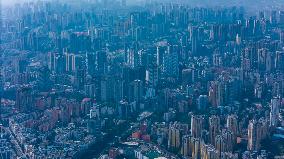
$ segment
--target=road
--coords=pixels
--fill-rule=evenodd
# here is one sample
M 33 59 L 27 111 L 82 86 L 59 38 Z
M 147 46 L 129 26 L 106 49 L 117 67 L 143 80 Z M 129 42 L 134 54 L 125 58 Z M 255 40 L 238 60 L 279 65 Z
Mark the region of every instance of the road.
M 11 138 L 11 143 L 12 143 L 14 148 L 16 152 L 16 154 L 19 158 L 19 156 L 21 157 L 26 156 L 23 149 L 20 145 L 17 139 L 16 138 L 15 134 L 9 129 L 11 128 L 4 128 L 7 133 L 8 133 Z

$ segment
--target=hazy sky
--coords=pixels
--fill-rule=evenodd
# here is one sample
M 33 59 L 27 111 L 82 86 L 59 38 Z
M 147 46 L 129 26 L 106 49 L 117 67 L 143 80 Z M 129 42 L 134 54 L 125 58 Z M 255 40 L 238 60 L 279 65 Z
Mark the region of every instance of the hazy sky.
M 16 3 L 25 2 L 23 1 L 27 2 L 25 1 L 31 1 L 33 0 L 0 0 L 0 1 L 2 4 L 3 5 L 10 5 Z
M 268 8 L 274 6 L 272 7 L 283 8 L 284 6 L 284 0 L 147 0 L 150 1 L 170 2 L 179 2 L 188 3 L 194 6 L 196 5 L 200 6 L 201 5 L 207 6 L 214 5 L 222 6 L 233 5 L 242 5 L 242 6 L 250 8 L 251 7 L 264 9 L 264 6 L 267 10 Z M 0 0 L 0 3 L 1 1 L 3 5 L 10 5 L 16 3 L 31 1 L 39 1 L 37 0 Z M 135 4 L 135 3 L 143 1 L 147 1 L 145 0 L 127 0 L 129 4 L 130 3 Z M 67 1 L 69 0 L 64 0 Z M 82 0 L 77 0 L 80 1 Z M 91 1 L 93 0 L 89 0 Z

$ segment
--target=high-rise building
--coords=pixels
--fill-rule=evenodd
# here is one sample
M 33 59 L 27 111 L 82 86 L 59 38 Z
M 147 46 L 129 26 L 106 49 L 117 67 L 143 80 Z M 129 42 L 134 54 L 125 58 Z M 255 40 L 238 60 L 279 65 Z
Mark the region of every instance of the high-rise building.
M 257 55 L 257 68 L 260 70 L 265 70 L 266 68 L 267 54 L 268 56 L 269 52 L 268 49 L 259 49 Z
M 18 58 L 14 60 L 15 70 L 15 72 L 19 74 L 22 73 L 26 72 L 26 68 L 28 63 L 27 62 L 26 60 L 21 58 Z
M 275 11 L 271 11 L 270 19 L 270 23 L 273 25 L 277 24 L 277 12 Z
M 93 103 L 91 98 L 84 98 L 81 103 L 80 108 L 80 116 L 84 117 L 88 114 L 89 114 L 90 111 Z
M 189 128 L 188 129 L 188 124 L 184 124 L 177 122 L 173 122 L 169 124 L 169 128 L 168 147 L 171 148 L 172 148 L 180 150 L 180 149 L 182 145 L 182 135 L 187 134 L 188 134 Z
M 218 156 L 218 152 L 213 145 L 209 145 L 203 144 L 201 146 L 201 158 L 204 159 L 216 159 L 220 158 Z
M 170 126 L 169 129 L 168 143 L 168 147 L 171 148 L 177 149 L 180 148 L 181 144 L 181 136 L 182 138 L 181 130 L 176 127 L 172 126 Z
M 182 138 L 182 143 L 181 154 L 185 157 L 191 157 L 192 153 L 192 152 L 194 145 L 192 141 L 193 141 L 193 137 L 189 135 L 184 135 Z
M 72 54 L 72 67 L 71 67 L 73 72 L 74 71 L 75 71 L 79 69 L 82 69 L 84 64 L 84 57 L 81 55 L 76 55 Z
M 198 71 L 196 69 L 192 68 L 187 68 L 189 69 L 183 69 L 182 72 L 182 80 L 183 86 L 186 86 L 191 84 L 195 82 L 198 77 Z
M 216 107 L 218 106 L 217 103 L 217 89 L 218 85 L 216 81 L 212 81 L 211 83 L 210 81 L 209 94 L 208 92 L 209 96 L 209 101 L 212 106 Z
M 195 138 L 201 138 L 202 134 L 202 129 L 203 131 L 205 119 L 204 116 L 200 115 L 192 115 L 191 118 L 191 135 Z
M 97 51 L 96 54 L 96 61 L 95 63 L 97 74 L 101 75 L 106 73 L 107 69 L 107 52 L 104 50 L 100 50 L 102 51 Z
M 283 44 L 284 44 L 284 30 L 281 30 L 279 34 L 280 39 L 280 43 Z
M 281 104 L 281 99 L 277 97 L 276 97 L 272 99 L 271 98 L 271 102 L 270 104 L 271 108 L 270 115 L 270 126 L 274 127 L 277 126 L 279 119 L 280 114 L 279 112 Z
M 197 100 L 197 109 L 200 110 L 206 110 L 204 109 L 208 108 L 208 96 L 206 95 L 200 95 Z
M 233 134 L 234 140 L 233 138 L 233 143 L 237 143 L 236 142 L 238 131 L 238 119 L 236 115 L 229 115 L 227 118 L 226 124 L 226 128 L 232 132 Z
M 48 61 L 48 67 L 50 71 L 58 73 L 61 73 L 65 71 L 65 66 L 66 58 L 64 61 L 64 56 L 61 54 L 53 52 L 49 52 L 48 57 L 49 58 Z
M 257 121 L 253 120 L 249 122 L 248 129 L 248 150 L 258 150 L 259 146 L 258 139 L 259 141 L 257 133 L 258 131 L 257 125 Z
M 277 70 L 282 71 L 283 74 L 284 70 L 284 51 L 276 51 L 276 53 L 275 66 Z M 284 30 L 283 32 L 283 45 L 284 43 Z
M 115 79 L 114 79 L 109 76 L 106 76 L 102 77 L 102 78 L 100 82 L 100 100 L 105 102 L 107 101 L 109 102 L 114 100 L 114 89 Z
M 223 149 L 223 152 L 233 152 L 234 141 L 233 143 L 234 138 L 233 134 L 230 130 L 224 129 L 222 131 L 222 137 L 225 141 L 226 145 L 225 143 L 225 149 Z
M 217 52 L 213 54 L 213 66 L 219 67 L 223 65 L 222 61 L 223 63 L 222 57 L 219 52 Z
M 143 82 L 140 80 L 134 80 L 134 81 L 130 83 L 129 90 L 129 100 L 130 102 L 134 102 L 134 101 L 138 103 L 140 103 L 141 102 L 144 95 Z
M 127 102 L 123 100 L 119 103 L 118 108 L 118 117 L 121 119 L 128 119 L 130 116 L 131 111 L 130 104 Z
M 163 60 L 163 64 L 161 70 L 162 75 L 165 77 L 178 77 L 179 72 L 178 68 L 179 66 L 178 57 L 179 53 L 179 49 L 177 45 L 172 46 L 171 44 L 171 46 L 167 46 L 167 49 L 164 55 Z
M 191 51 L 193 55 L 196 55 L 197 54 L 198 44 L 198 27 L 194 26 L 191 26 L 190 29 L 190 33 L 191 47 Z
M 92 99 L 96 97 L 96 85 L 94 84 L 85 84 L 84 87 L 84 93 L 87 97 L 92 98 Z
M 33 95 L 32 88 L 28 86 L 24 86 L 22 87 L 18 89 L 17 88 L 16 97 L 16 107 L 19 111 L 23 112 L 27 112 L 32 110 L 34 102 L 33 101 Z
M 92 52 L 91 53 L 87 53 L 86 56 L 86 66 L 88 75 L 94 76 L 96 72 L 96 53 Z
M 259 14 L 259 19 L 262 19 L 262 21 L 265 17 L 265 15 L 263 11 L 260 11 Z
M 201 154 L 200 155 L 201 149 L 201 144 L 203 143 L 201 139 L 199 138 L 194 138 L 192 142 L 194 146 L 192 152 L 192 158 L 200 158 Z
M 68 72 L 72 71 L 72 55 L 66 52 L 65 54 L 64 52 L 65 60 L 65 71 Z
M 277 97 L 283 96 L 284 94 L 284 88 L 283 90 L 284 85 L 282 84 L 280 83 L 282 82 L 274 82 L 272 85 L 272 96 Z
M 146 78 L 145 80 L 148 86 L 152 87 L 156 87 L 158 82 L 159 77 L 158 68 L 156 64 L 151 64 L 146 70 Z
M 217 135 L 215 139 L 215 145 L 216 149 L 218 152 L 218 156 L 221 156 L 221 153 L 224 152 L 225 152 L 226 146 L 226 142 L 225 138 L 221 135 Z
M 55 59 L 56 53 L 53 52 L 49 52 L 48 55 L 48 66 L 49 70 L 53 71 L 54 69 L 55 71 Z
M 248 150 L 252 151 L 256 151 L 259 150 L 260 146 L 260 141 L 266 137 L 267 137 L 268 129 L 268 125 L 267 121 L 263 118 L 262 118 L 258 120 L 253 120 L 249 121 L 248 130 L 248 144 L 247 146 Z
M 220 118 L 218 116 L 212 115 L 214 116 L 209 117 L 209 139 L 211 144 L 214 144 L 215 142 L 215 138 L 220 132 Z
M 223 106 L 221 105 L 225 104 L 225 82 L 223 81 L 213 81 L 210 83 L 209 92 L 209 102 L 210 102 L 212 106 L 216 107 L 219 106 Z
M 85 67 L 83 67 L 84 63 L 84 57 L 81 55 L 77 55 L 73 53 L 64 52 L 66 53 L 64 53 L 65 59 L 65 71 L 68 72 L 73 72 L 77 70 L 77 69 L 81 69 Z
M 167 44 L 165 43 L 160 43 L 158 47 L 157 45 L 156 52 L 156 57 L 157 61 L 156 59 L 156 63 L 158 66 L 162 66 L 164 62 L 163 63 L 164 59 L 164 56 L 167 50 Z
M 2 75 L 1 71 L 2 73 L 2 64 L 0 61 L 0 124 L 2 124 L 2 103 L 3 89 L 3 82 L 2 79 L 3 81 Z
M 138 66 L 139 64 L 139 60 L 140 58 L 137 50 L 133 48 L 132 48 L 128 50 L 127 51 L 127 64 L 131 67 L 133 68 Z
M 75 83 L 74 83 L 76 88 L 82 90 L 84 87 L 86 79 L 86 71 L 83 69 L 77 69 L 75 72 Z
M 284 24 L 284 11 L 279 11 L 279 22 L 280 24 Z
M 182 138 L 182 142 L 181 155 L 182 153 L 183 157 L 188 158 L 198 158 L 200 155 L 200 147 L 202 143 L 202 142 L 199 138 L 195 138 L 189 135 L 184 135 Z

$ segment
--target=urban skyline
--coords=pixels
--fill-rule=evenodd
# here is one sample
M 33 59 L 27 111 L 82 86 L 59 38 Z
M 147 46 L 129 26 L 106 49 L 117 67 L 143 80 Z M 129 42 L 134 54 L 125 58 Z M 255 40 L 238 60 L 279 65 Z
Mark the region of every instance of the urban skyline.
M 173 1 L 159 0 L 38 0 L 8 1 L 2 0 L 0 4 L 0 149 L 0 159 L 96 159 L 273 159 L 284 158 L 284 0 L 279 0 L 218 0 L 213 2 L 208 0 L 177 0 Z

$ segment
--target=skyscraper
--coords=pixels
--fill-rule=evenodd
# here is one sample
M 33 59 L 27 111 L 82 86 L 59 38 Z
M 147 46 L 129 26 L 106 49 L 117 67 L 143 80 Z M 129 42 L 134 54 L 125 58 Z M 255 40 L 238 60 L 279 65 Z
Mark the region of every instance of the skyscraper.
M 236 143 L 236 141 L 238 130 L 238 120 L 236 115 L 229 115 L 227 118 L 226 125 L 227 129 L 231 131 L 233 134 L 233 139 L 234 137 L 233 142 L 234 143 Z
M 214 144 L 215 142 L 215 138 L 220 132 L 220 118 L 218 116 L 212 115 L 214 116 L 209 117 L 209 135 L 210 135 L 209 139 L 211 144 Z
M 281 71 L 283 74 L 284 70 L 284 51 L 276 51 L 276 55 L 275 64 L 277 66 L 275 66 L 277 70 Z M 283 32 L 283 45 L 284 43 L 284 30 Z
M 279 11 L 279 22 L 280 24 L 284 24 L 284 11 Z
M 210 82 L 209 93 L 209 100 L 212 106 L 218 107 L 216 106 L 221 106 L 223 105 L 225 101 L 224 102 L 225 98 L 225 82 L 223 81 L 212 81 Z
M 163 62 L 161 70 L 163 76 L 166 77 L 178 77 L 178 68 L 179 64 L 178 60 L 179 50 L 178 46 L 174 45 L 169 45 L 171 46 L 167 46 L 167 49 L 163 57 Z
M 234 141 L 233 143 L 234 138 L 233 134 L 230 130 L 224 129 L 223 129 L 221 134 L 224 139 L 226 144 L 225 143 L 225 147 L 224 152 L 231 152 L 233 151 Z
M 27 112 L 32 110 L 34 102 L 33 103 L 33 99 L 32 88 L 28 86 L 24 86 L 22 87 L 17 89 L 16 96 L 16 107 L 19 111 L 23 112 Z
M 270 23 L 273 25 L 275 25 L 277 22 L 277 12 L 274 10 L 275 11 L 271 11 L 270 19 Z
M 178 148 L 181 146 L 181 139 L 182 135 L 180 129 L 178 129 L 178 128 L 174 126 L 170 126 L 169 129 L 168 143 L 168 147 L 171 148 L 177 149 Z
M 276 97 L 272 99 L 271 98 L 271 102 L 270 104 L 271 108 L 270 115 L 270 126 L 274 127 L 277 126 L 279 118 L 279 110 L 281 105 L 281 101 L 280 98 Z
M 248 129 L 248 150 L 258 150 L 259 146 L 258 140 L 259 140 L 257 133 L 258 130 L 257 125 L 257 121 L 255 120 L 253 120 L 249 122 Z
M 134 101 L 138 103 L 136 104 L 140 103 L 144 95 L 143 84 L 144 83 L 140 80 L 135 80 L 132 82 L 131 83 L 129 87 L 129 100 L 130 102 L 134 102 Z
M 146 75 L 145 79 L 146 78 L 145 80 L 148 86 L 152 87 L 156 87 L 158 82 L 159 77 L 158 68 L 156 64 L 151 64 L 151 66 L 150 64 L 146 70 Z
M 156 64 L 159 66 L 163 65 L 164 61 L 163 63 L 164 56 L 166 52 L 167 48 L 167 43 L 162 43 L 163 42 L 159 43 L 159 44 L 156 49 Z
M 192 115 L 191 118 L 191 135 L 196 138 L 201 138 L 202 134 L 202 129 L 203 131 L 205 119 L 204 116 L 200 115 Z
M 182 138 L 182 143 L 181 154 L 185 157 L 190 157 L 192 156 L 192 152 L 194 148 L 193 137 L 189 135 L 184 135 Z
M 198 40 L 198 28 L 195 26 L 191 26 L 190 28 L 190 32 L 191 46 L 191 51 L 193 55 L 196 55 L 197 54 Z
M 84 87 L 86 79 L 86 71 L 83 69 L 77 69 L 75 72 L 75 83 L 74 83 L 76 88 L 82 90 Z
M 0 60 L 0 124 L 2 124 L 2 102 L 3 88 L 2 73 L 2 64 Z M 0 6 L 1 8 L 1 4 Z
M 216 159 L 220 158 L 218 156 L 218 152 L 213 145 L 209 145 L 203 144 L 201 146 L 201 158 L 206 159 Z
M 252 151 L 256 151 L 259 150 L 260 146 L 260 141 L 266 137 L 267 137 L 268 129 L 268 124 L 266 120 L 267 119 L 262 118 L 258 120 L 254 119 L 249 121 L 248 130 L 248 144 L 247 146 L 248 150 Z

